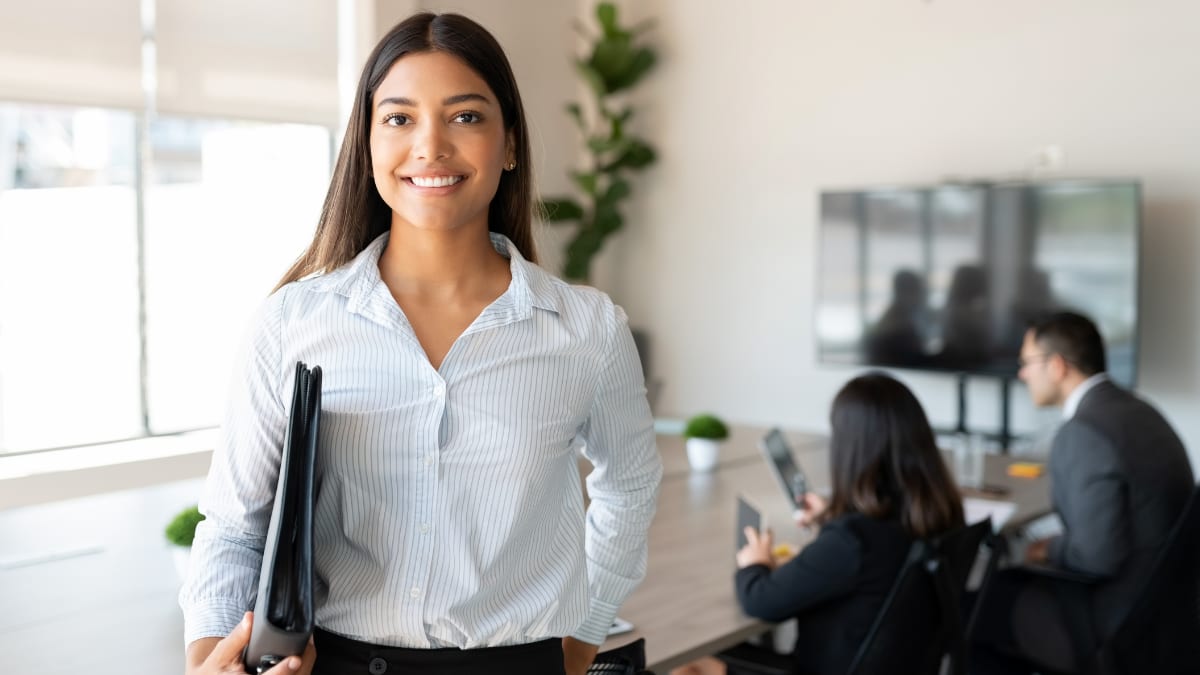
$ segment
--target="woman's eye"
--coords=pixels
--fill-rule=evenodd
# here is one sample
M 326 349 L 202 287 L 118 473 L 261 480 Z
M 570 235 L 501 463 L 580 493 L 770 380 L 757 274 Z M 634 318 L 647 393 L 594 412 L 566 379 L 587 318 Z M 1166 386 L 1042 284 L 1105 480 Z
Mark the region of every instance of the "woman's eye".
M 393 126 L 401 126 L 409 123 L 410 121 L 406 115 L 399 113 L 394 113 L 386 116 L 383 121 L 383 124 Z
M 470 124 L 478 123 L 481 119 L 479 114 L 472 112 L 463 112 L 458 114 L 453 118 L 455 122 Z

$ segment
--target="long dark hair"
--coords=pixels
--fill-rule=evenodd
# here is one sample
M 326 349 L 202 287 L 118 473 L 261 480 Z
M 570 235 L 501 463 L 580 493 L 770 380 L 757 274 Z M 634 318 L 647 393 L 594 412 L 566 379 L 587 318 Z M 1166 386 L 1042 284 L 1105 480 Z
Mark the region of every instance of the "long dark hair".
M 876 518 L 898 518 L 903 528 L 915 538 L 928 538 L 962 526 L 964 518 L 959 492 L 936 445 L 934 435 L 921 405 L 906 386 L 886 374 L 869 373 L 849 381 L 835 397 L 831 411 L 832 434 L 831 451 L 832 498 L 825 517 L 830 518 L 849 513 L 859 513 Z
M 276 288 L 315 272 L 327 272 L 346 264 L 391 226 L 391 211 L 378 192 L 373 180 L 370 147 L 371 106 L 374 94 L 394 63 L 409 53 L 440 51 L 459 57 L 484 80 L 498 99 L 506 132 L 513 135 L 516 169 L 503 172 L 496 194 L 489 205 L 488 228 L 510 238 L 527 261 L 538 262 L 532 234 L 533 180 L 529 133 L 516 81 L 504 52 L 493 36 L 476 22 L 457 14 L 417 13 L 397 25 L 378 43 L 366 62 L 357 87 L 352 111 L 312 244 L 283 277 Z

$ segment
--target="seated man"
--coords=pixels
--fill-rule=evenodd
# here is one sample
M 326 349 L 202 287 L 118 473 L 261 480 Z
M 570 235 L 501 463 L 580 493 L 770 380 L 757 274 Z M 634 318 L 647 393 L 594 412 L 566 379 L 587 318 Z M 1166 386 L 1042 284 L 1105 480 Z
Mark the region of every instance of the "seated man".
M 1034 324 L 1027 332 L 1021 349 L 1019 377 L 1025 382 L 1036 405 L 1062 407 L 1065 421 L 1053 440 L 1049 462 L 1052 484 L 1052 503 L 1064 526 L 1061 534 L 1032 543 L 1025 552 L 1027 562 L 1045 564 L 1097 578 L 1088 595 L 1089 607 L 1061 607 L 1065 597 L 1054 585 L 1067 583 L 1008 569 L 998 575 L 984 605 L 977 641 L 1059 671 L 1078 671 L 1064 611 L 1091 618 L 1091 629 L 1100 640 L 1110 636 L 1123 610 L 1133 602 L 1138 587 L 1184 507 L 1193 486 L 1193 475 L 1183 444 L 1162 415 L 1148 403 L 1107 380 L 1104 345 L 1093 322 L 1077 314 L 1061 312 Z

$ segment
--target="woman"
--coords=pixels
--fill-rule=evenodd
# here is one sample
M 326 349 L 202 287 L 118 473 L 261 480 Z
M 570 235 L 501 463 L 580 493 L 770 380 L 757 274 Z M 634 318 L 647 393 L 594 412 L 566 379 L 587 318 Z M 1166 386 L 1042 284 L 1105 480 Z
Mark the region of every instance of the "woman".
M 571 287 L 538 268 L 530 230 L 533 203 L 528 132 L 510 65 L 492 35 L 464 16 L 421 14 L 408 18 L 384 37 L 368 59 L 314 241 L 266 302 L 257 319 L 201 504 L 207 518 L 197 532 L 192 575 L 182 590 L 189 675 L 237 670 L 252 618 L 243 611 L 252 604 L 278 470 L 292 370 L 297 360 L 322 367 L 324 380 L 315 521 L 316 633 L 303 658 L 288 658 L 269 673 L 496 672 L 583 674 L 622 601 L 645 574 L 646 538 L 661 472 L 640 366 L 624 313 L 594 289 Z M 576 456 L 580 448 L 595 467 L 588 480 L 590 505 L 585 517 Z
M 747 528 L 748 544 L 737 552 L 736 592 L 745 613 L 770 622 L 797 618 L 798 632 L 792 662 L 796 673 L 845 673 L 899 573 L 913 540 L 934 537 L 964 525 L 960 496 L 936 446 L 935 438 L 919 402 L 903 384 L 884 374 L 872 373 L 850 380 L 835 397 L 832 408 L 831 466 L 832 496 L 828 502 L 811 492 L 804 496 L 802 524 L 821 524 L 817 538 L 786 563 L 772 557 L 772 536 Z M 675 673 L 724 673 L 726 668 L 719 660 L 707 657 Z

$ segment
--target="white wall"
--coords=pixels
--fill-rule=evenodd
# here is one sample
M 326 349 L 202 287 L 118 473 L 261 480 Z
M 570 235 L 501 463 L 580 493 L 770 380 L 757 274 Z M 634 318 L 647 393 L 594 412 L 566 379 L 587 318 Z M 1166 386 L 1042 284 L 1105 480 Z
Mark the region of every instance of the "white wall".
M 1142 2 L 1115 0 L 1017 0 L 1001 3 L 971 1 L 763 0 L 733 4 L 693 0 L 641 0 L 625 3 L 633 17 L 656 17 L 662 65 L 639 95 L 641 129 L 656 141 L 662 159 L 637 186 L 629 227 L 604 256 L 601 283 L 656 340 L 654 361 L 665 384 L 660 409 L 682 415 L 708 408 L 735 420 L 823 431 L 830 398 L 854 370 L 817 365 L 811 319 L 814 301 L 816 192 L 823 187 L 936 181 L 944 176 L 1009 176 L 1028 167 L 1033 151 L 1052 142 L 1066 150 L 1066 176 L 1135 176 L 1144 179 L 1145 214 L 1140 391 L 1162 408 L 1195 455 L 1200 448 L 1200 297 L 1198 216 L 1200 176 L 1200 61 L 1194 48 L 1200 5 L 1185 0 Z M 954 382 L 949 377 L 904 373 L 937 423 L 952 423 L 956 411 Z M 993 383 L 973 383 L 971 419 L 982 427 L 997 423 Z M 1018 386 L 1013 413 L 1021 429 L 1041 428 L 1053 421 L 1052 411 L 1035 412 Z

